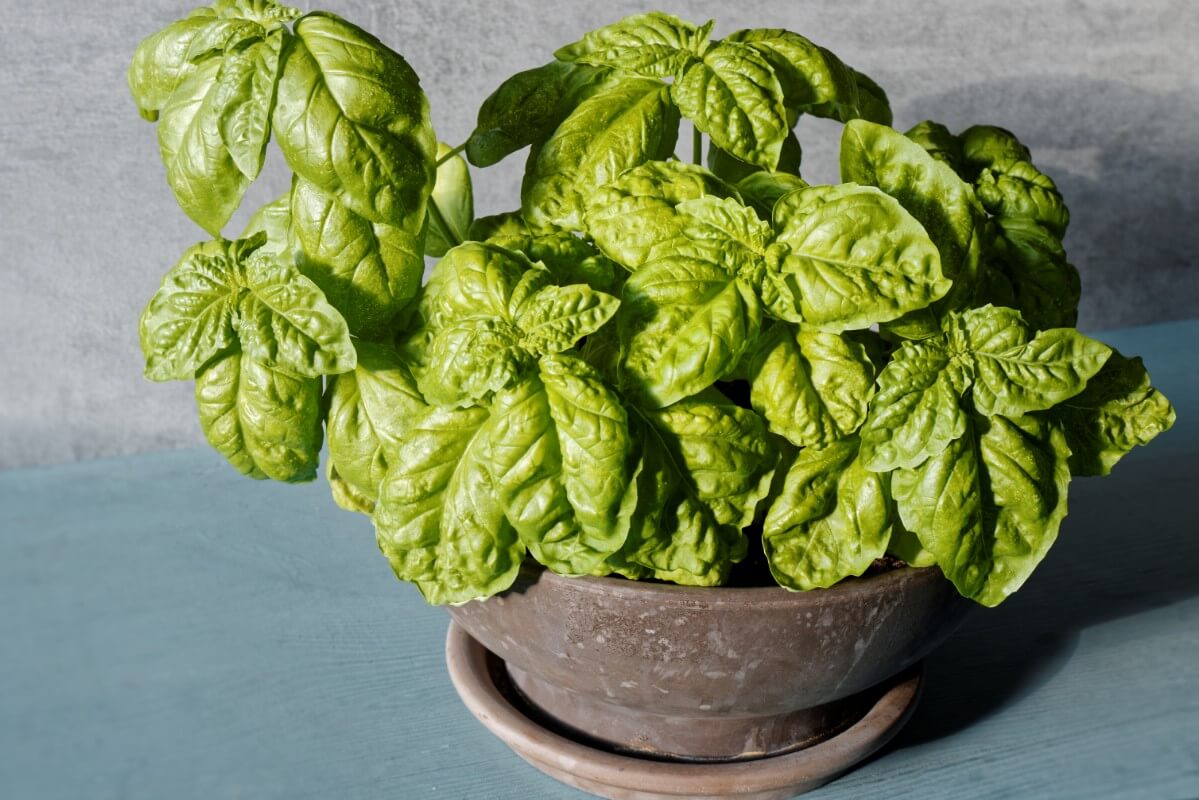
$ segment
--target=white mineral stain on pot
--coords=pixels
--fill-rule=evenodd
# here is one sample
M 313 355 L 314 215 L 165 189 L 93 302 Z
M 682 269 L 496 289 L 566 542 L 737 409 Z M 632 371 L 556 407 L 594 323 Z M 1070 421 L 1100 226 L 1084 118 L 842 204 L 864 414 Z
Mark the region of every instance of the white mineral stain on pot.
M 620 686 L 627 689 L 636 688 L 638 687 L 638 683 L 635 681 L 627 680 L 621 682 Z
M 602 634 L 598 634 L 595 638 L 596 644 L 604 644 L 606 640 Z

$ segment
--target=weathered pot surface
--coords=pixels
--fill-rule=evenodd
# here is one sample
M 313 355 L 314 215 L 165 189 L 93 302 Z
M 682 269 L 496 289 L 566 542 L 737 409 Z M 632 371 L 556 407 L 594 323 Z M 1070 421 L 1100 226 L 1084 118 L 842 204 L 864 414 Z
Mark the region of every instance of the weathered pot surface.
M 971 606 L 937 570 L 905 567 L 843 582 L 830 589 L 795 594 L 776 586 L 753 588 L 701 588 L 628 581 L 617 578 L 565 578 L 535 567 L 524 571 L 512 589 L 490 599 L 448 609 L 458 625 L 505 662 L 512 681 L 532 707 L 575 738 L 624 752 L 685 761 L 733 761 L 771 756 L 816 744 L 852 726 L 874 705 L 883 689 L 870 690 L 919 661 L 954 631 Z

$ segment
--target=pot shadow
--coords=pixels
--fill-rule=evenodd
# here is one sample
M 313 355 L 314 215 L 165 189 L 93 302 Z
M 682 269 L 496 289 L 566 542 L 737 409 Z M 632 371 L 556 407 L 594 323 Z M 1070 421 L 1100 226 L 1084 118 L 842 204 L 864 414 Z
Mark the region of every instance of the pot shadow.
M 998 608 L 975 611 L 958 633 L 927 659 L 925 693 L 913 719 L 886 750 L 916 745 L 950 735 L 1035 692 L 1069 663 L 1085 628 L 1148 611 L 1199 596 L 1199 536 L 1195 536 L 1192 477 L 1199 469 L 1199 454 L 1192 452 L 1154 458 L 1151 453 L 1133 453 L 1105 479 L 1078 479 L 1071 485 L 1071 512 L 1052 551 L 1025 587 Z

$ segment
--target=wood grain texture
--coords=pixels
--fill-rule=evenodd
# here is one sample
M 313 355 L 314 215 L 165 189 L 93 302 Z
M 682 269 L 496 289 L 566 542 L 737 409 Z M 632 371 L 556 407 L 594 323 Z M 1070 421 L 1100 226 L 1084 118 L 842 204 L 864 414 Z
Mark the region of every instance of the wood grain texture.
M 424 605 L 414 589 L 396 582 L 375 547 L 369 521 L 334 508 L 323 483 L 297 487 L 245 480 L 209 451 L 199 450 L 0 472 L 0 797 L 42 800 L 284 798 L 376 798 L 482 800 L 583 797 L 529 768 L 475 722 L 453 693 L 442 661 L 447 614 Z M 1132 454 L 1110 479 L 1076 481 L 1061 540 L 1029 585 L 999 609 L 980 612 L 929 661 L 927 693 L 912 723 L 884 753 L 811 798 L 1056 798 L 1181 800 L 1199 796 L 1199 547 L 1195 478 L 1199 471 L 1199 378 L 1192 353 L 1199 340 L 1198 321 L 1119 332 L 1104 338 L 1119 348 L 1144 354 L 1157 383 L 1177 404 L 1179 424 L 1148 451 Z

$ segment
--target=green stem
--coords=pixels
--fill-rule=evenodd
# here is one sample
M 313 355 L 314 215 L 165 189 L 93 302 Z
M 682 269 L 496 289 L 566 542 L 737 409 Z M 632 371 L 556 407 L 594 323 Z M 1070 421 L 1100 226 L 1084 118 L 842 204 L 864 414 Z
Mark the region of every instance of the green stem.
M 454 148 L 441 157 L 436 160 L 435 167 L 439 167 L 460 153 L 466 148 L 467 143 L 465 142 Z
M 693 135 L 692 139 L 693 151 L 693 163 L 697 165 L 702 165 L 702 135 L 699 129 L 693 125 Z
M 439 226 L 447 239 L 451 247 L 461 244 L 463 240 L 459 234 L 449 225 L 445 217 L 432 196 L 429 196 L 427 208 L 429 216 L 432 218 L 433 222 Z

